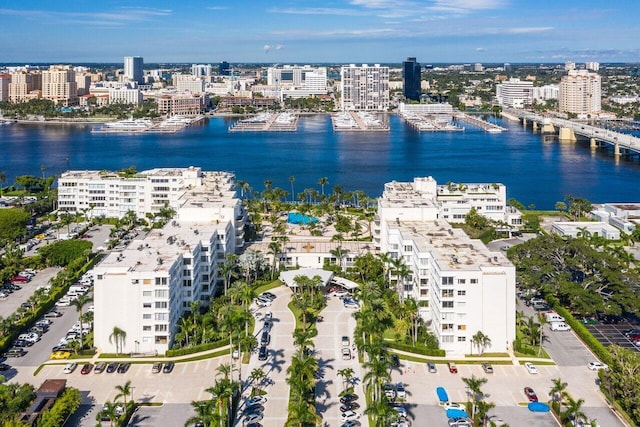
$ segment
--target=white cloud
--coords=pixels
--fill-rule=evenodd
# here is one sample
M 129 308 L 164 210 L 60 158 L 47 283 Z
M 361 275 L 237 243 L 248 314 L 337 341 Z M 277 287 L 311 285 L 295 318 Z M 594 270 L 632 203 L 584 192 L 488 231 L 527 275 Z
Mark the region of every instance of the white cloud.
M 487 49 L 483 47 L 479 47 L 475 49 L 478 52 L 486 52 L 487 50 Z
M 225 6 L 211 6 L 206 9 L 219 11 L 222 10 L 228 10 L 229 8 Z
M 346 16 L 358 16 L 369 15 L 369 13 L 364 12 L 360 10 L 353 9 L 337 8 L 286 8 L 282 9 L 278 8 L 271 8 L 267 10 L 270 13 L 290 14 L 305 15 L 323 15 Z
M 138 22 L 151 20 L 155 17 L 167 16 L 173 14 L 172 10 L 166 9 L 131 7 L 123 7 L 114 11 L 102 12 L 61 12 L 45 10 L 30 10 L 0 9 L 0 15 L 22 16 L 28 19 L 37 19 L 44 22 L 52 23 L 73 23 L 108 26 L 123 26 L 131 22 Z

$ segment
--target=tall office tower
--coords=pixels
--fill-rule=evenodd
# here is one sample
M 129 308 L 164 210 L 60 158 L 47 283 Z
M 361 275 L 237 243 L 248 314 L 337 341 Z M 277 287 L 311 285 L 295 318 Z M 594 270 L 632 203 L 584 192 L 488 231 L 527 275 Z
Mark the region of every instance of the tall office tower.
M 389 106 L 389 67 L 385 67 L 378 64 L 371 66 L 364 64 L 358 66 L 353 64 L 341 67 L 341 110 L 370 110 L 385 111 Z
M 595 73 L 590 73 L 586 70 L 573 70 L 561 79 L 559 94 L 559 111 L 578 114 L 587 114 L 597 112 L 601 110 L 601 77 Z
M 136 56 L 132 57 L 124 57 L 124 77 L 130 81 L 134 81 L 140 84 L 144 84 L 144 76 L 143 69 L 144 65 L 143 61 L 143 57 Z
M 512 78 L 500 84 L 496 85 L 496 96 L 500 106 L 514 108 L 524 108 L 531 105 L 533 101 L 533 82 L 529 81 L 522 81 L 517 78 Z
M 403 62 L 403 81 L 404 85 L 403 90 L 404 95 L 407 100 L 419 101 L 421 93 L 421 68 L 420 63 L 417 62 L 415 57 L 408 57 L 406 61 Z
M 227 76 L 230 75 L 230 64 L 226 61 L 221 61 L 219 65 L 219 75 L 223 76 Z
M 77 90 L 76 76 L 72 66 L 53 65 L 47 70 L 42 72 L 42 98 L 49 99 L 55 102 L 61 102 L 66 105 L 75 103 L 78 95 Z
M 212 72 L 212 66 L 209 64 L 206 65 L 202 64 L 192 64 L 191 69 L 191 74 L 194 76 L 203 77 L 207 77 L 211 76 Z
M 509 63 L 504 63 L 503 68 L 506 73 L 514 71 L 513 70 L 513 66 Z

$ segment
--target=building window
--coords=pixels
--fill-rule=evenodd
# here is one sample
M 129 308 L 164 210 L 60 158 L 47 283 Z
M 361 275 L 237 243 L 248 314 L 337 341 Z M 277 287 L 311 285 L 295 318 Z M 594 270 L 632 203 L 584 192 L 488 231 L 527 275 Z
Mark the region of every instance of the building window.
M 443 301 L 442 303 L 442 307 L 445 308 L 453 308 L 454 304 L 453 301 Z
M 168 302 L 164 301 L 159 301 L 155 302 L 155 308 L 158 309 L 166 309 L 168 306 Z
M 452 277 L 442 277 L 442 285 L 453 285 L 454 283 L 454 278 Z
M 151 331 L 152 329 L 153 328 L 149 325 L 145 325 L 144 327 L 143 325 L 143 331 Z
M 428 289 L 420 289 L 420 296 L 423 297 L 427 297 L 428 295 Z
M 152 317 L 151 313 L 146 313 L 144 314 L 143 315 L 143 319 L 146 320 L 150 320 Z
M 168 340 L 167 341 L 167 336 L 156 336 L 155 339 L 155 344 L 167 344 Z
M 446 324 L 442 324 L 441 330 L 443 331 L 447 331 L 452 330 L 454 329 L 454 325 L 450 323 Z
M 143 291 L 143 297 L 150 297 L 152 296 L 152 292 L 150 291 Z
M 466 290 L 458 290 L 457 293 L 458 296 L 465 296 L 466 294 Z
M 452 335 L 444 335 L 441 337 L 441 341 L 444 343 L 453 343 L 454 341 L 454 336 Z
M 155 331 L 158 332 L 166 332 L 168 330 L 168 326 L 165 324 L 161 324 L 159 325 L 155 325 Z
M 167 299 L 169 295 L 169 291 L 165 289 L 160 289 L 162 290 L 155 290 L 155 297 L 159 299 Z
M 147 303 L 146 301 L 144 304 L 143 302 L 143 308 L 150 308 L 152 307 L 152 303 L 150 302 Z
M 460 325 L 458 325 L 458 330 L 461 331 L 465 331 L 466 329 L 466 325 L 462 324 Z
M 458 279 L 458 284 L 464 284 L 466 283 L 466 279 Z
M 445 298 L 451 298 L 454 296 L 454 292 L 453 289 L 443 289 L 441 292 L 442 297 Z
M 470 283 L 473 284 L 477 284 L 478 282 L 478 280 L 476 279 L 470 279 Z
M 457 342 L 464 342 L 466 341 L 466 337 L 462 336 L 459 336 L 457 340 L 459 341 Z

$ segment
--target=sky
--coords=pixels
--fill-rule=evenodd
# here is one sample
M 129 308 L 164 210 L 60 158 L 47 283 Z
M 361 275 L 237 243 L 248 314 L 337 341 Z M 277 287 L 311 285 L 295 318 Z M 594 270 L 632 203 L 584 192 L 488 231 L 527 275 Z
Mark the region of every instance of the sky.
M 122 62 L 123 56 L 143 56 L 145 63 L 217 63 L 223 60 L 234 63 L 398 63 L 413 55 L 423 64 L 438 63 L 561 63 L 567 61 L 640 62 L 640 0 L 307 0 L 285 1 L 257 0 L 184 0 L 180 2 L 164 0 L 118 0 L 110 1 L 88 0 L 1 0 L 0 5 L 0 63 L 62 62 L 66 63 L 101 62 Z

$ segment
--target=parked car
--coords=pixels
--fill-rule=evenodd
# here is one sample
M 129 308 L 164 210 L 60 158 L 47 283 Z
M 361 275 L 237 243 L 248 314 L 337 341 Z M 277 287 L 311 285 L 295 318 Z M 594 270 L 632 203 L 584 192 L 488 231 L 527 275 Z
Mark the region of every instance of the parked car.
M 268 321 L 272 320 L 273 315 L 271 311 L 266 311 L 268 312 L 265 312 L 263 317 L 263 321 Z
M 102 373 L 105 369 L 107 365 L 105 362 L 97 362 L 94 368 L 94 373 L 97 374 Z
M 351 360 L 352 356 L 351 357 L 351 352 L 350 348 L 346 347 L 343 347 L 342 350 L 342 359 L 345 360 Z
M 264 406 L 260 404 L 256 403 L 256 404 L 245 406 L 244 411 L 245 414 L 264 413 Z
M 350 338 L 347 336 L 342 336 L 341 341 L 342 346 L 347 347 L 351 346 L 350 345 Z
M 457 367 L 455 363 L 456 362 L 448 362 L 448 368 L 450 373 L 457 373 L 458 371 Z
M 536 366 L 529 362 L 526 362 L 524 365 L 529 374 L 538 374 L 538 372 Z
M 20 357 L 24 356 L 27 352 L 24 348 L 12 347 L 6 351 L 5 356 L 6 357 Z
M 360 427 L 361 425 L 361 423 L 359 421 L 355 420 L 348 420 L 341 425 L 341 427 Z
M 162 372 L 165 373 L 171 373 L 173 370 L 175 366 L 175 363 L 170 361 L 165 363 Z
M 395 390 L 397 398 L 401 399 L 405 399 L 406 397 L 406 390 L 404 385 L 402 382 L 398 382 L 395 387 Z
M 18 339 L 14 341 L 13 346 L 16 347 L 21 348 L 30 347 L 34 345 L 34 342 L 22 339 Z
M 360 405 L 357 402 L 353 401 L 352 402 L 348 402 L 344 404 L 341 405 L 339 409 L 341 413 L 342 412 L 352 411 L 358 409 L 359 409 Z
M 251 398 L 246 401 L 246 405 L 250 406 L 252 405 L 259 404 L 263 405 L 267 402 L 267 398 L 266 397 L 262 395 L 258 395 Z
M 341 397 L 340 398 L 340 403 L 344 404 L 345 403 L 355 401 L 359 399 L 359 397 L 357 394 L 349 393 L 350 394 L 346 394 Z
M 429 373 L 436 373 L 437 371 L 436 364 L 432 362 L 428 362 L 427 364 L 427 368 Z
M 73 362 L 68 362 L 63 369 L 63 373 L 67 374 L 71 374 L 77 367 L 77 363 Z
M 260 307 L 267 307 L 271 306 L 271 302 L 270 300 L 262 299 L 258 298 L 257 300 L 256 298 L 256 304 Z
M 494 372 L 491 364 L 487 362 L 483 362 L 485 363 L 482 363 L 482 367 L 485 373 L 491 374 Z
M 462 410 L 466 410 L 465 406 L 462 404 L 455 402 L 445 402 L 443 406 L 443 409 L 446 411 L 450 409 Z
M 162 362 L 157 362 L 152 365 L 152 373 L 160 373 L 162 369 L 163 365 Z
M 122 373 L 120 374 L 126 373 L 129 369 L 131 365 L 131 363 L 129 362 L 123 362 L 125 363 L 120 363 L 117 368 L 117 373 Z
M 55 318 L 60 317 L 64 314 L 55 310 L 51 310 L 45 314 L 44 317 L 47 318 Z
M 605 364 L 597 361 L 593 361 L 588 363 L 588 368 L 591 370 L 607 369 L 609 367 Z
M 400 363 L 399 356 L 396 354 L 392 354 L 391 358 L 392 364 L 392 366 L 396 368 L 400 367 Z
M 60 360 L 67 359 L 71 356 L 71 353 L 67 351 L 55 351 L 50 354 L 50 359 L 56 360 Z
M 112 373 L 116 371 L 118 364 L 115 362 L 109 362 L 106 368 L 106 373 Z
M 243 424 L 246 426 L 249 424 L 254 423 L 260 422 L 263 418 L 263 414 L 261 413 L 254 413 L 252 414 L 247 414 L 244 418 Z
M 276 299 L 276 295 L 270 292 L 262 292 L 264 293 L 260 294 L 259 298 L 267 299 L 271 301 L 275 300 Z
M 395 399 L 396 395 L 393 384 L 386 382 L 383 386 L 383 390 L 387 399 Z
M 90 363 L 85 363 L 87 364 L 84 364 L 81 370 L 81 374 L 84 375 L 85 375 L 89 374 L 92 370 L 94 366 L 94 365 Z
M 262 345 L 259 349 L 258 356 L 258 360 L 262 361 L 267 360 L 268 354 L 267 347 L 266 345 Z
M 524 392 L 530 402 L 537 402 L 538 400 L 538 398 L 536 394 L 532 388 L 530 387 L 525 387 L 524 390 Z
M 340 416 L 341 421 L 345 421 L 357 419 L 360 417 L 360 414 L 355 412 L 356 411 L 348 411 L 341 413 Z

